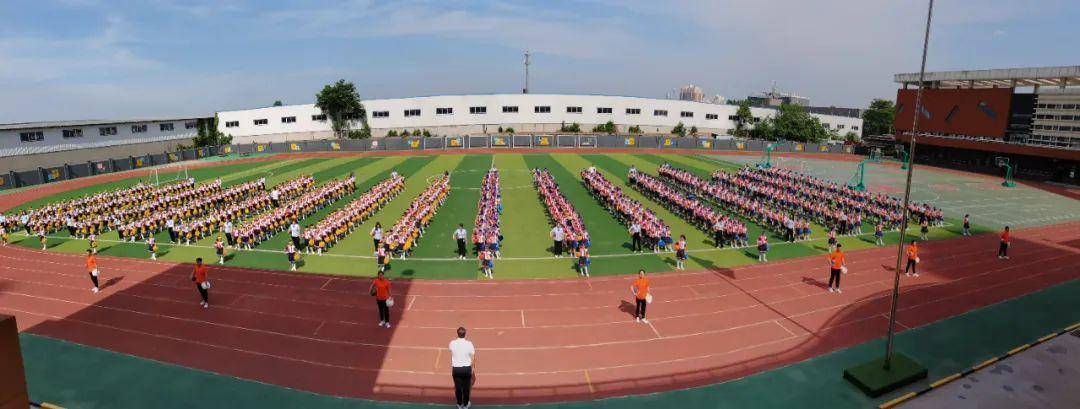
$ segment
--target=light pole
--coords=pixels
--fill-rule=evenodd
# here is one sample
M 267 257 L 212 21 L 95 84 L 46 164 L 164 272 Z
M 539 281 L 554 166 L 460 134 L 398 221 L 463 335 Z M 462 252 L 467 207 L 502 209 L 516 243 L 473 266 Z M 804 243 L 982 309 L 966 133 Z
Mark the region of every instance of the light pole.
M 899 294 L 900 274 L 907 228 L 909 220 L 908 211 L 915 153 L 917 129 L 919 118 L 922 113 L 922 100 L 928 45 L 933 7 L 933 0 L 929 0 L 929 4 L 924 37 L 924 43 L 919 78 L 919 88 L 917 89 L 912 128 L 910 135 L 911 139 L 907 151 L 907 172 L 901 222 L 901 227 L 897 249 L 896 268 L 894 272 L 894 283 L 884 362 L 884 369 L 889 370 L 891 366 L 898 299 Z

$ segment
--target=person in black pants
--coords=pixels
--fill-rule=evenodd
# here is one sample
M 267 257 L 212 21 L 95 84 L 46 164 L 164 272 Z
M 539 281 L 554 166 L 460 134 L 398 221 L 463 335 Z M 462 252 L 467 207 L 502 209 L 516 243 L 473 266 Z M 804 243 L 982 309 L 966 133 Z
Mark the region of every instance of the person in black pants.
M 1000 242 L 998 254 L 998 259 L 1008 259 L 1007 250 L 1010 244 L 1010 230 L 1009 226 L 1005 226 L 1004 230 L 1000 236 Z
M 472 371 L 475 364 L 475 349 L 473 344 L 465 338 L 466 330 L 463 326 L 457 329 L 457 338 L 450 342 L 449 347 L 451 355 L 452 365 L 452 374 L 454 385 L 457 409 L 471 408 L 471 389 L 475 380 L 475 373 Z

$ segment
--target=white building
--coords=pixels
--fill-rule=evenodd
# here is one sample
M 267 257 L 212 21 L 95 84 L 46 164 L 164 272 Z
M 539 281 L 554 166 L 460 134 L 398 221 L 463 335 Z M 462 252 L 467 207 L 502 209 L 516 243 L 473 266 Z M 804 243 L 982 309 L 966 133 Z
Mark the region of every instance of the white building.
M 579 124 L 582 132 L 588 132 L 596 125 L 614 122 L 619 132 L 626 133 L 631 126 L 639 126 L 644 134 L 669 134 L 677 124 L 682 123 L 686 129 L 697 127 L 699 136 L 729 136 L 735 125 L 733 119 L 739 106 L 675 100 L 614 96 L 538 94 L 495 94 L 491 95 L 458 95 L 366 100 L 364 105 L 373 136 L 383 136 L 390 132 L 426 130 L 433 135 L 476 135 L 497 133 L 500 128 L 513 128 L 517 134 L 558 134 L 562 125 Z M 304 139 L 323 139 L 333 137 L 330 122 L 320 110 L 312 104 L 218 112 L 218 130 L 233 136 L 233 143 L 270 142 Z M 857 117 L 812 114 L 830 129 L 836 130 L 842 135 L 849 131 L 861 135 L 862 119 Z M 768 108 L 752 108 L 752 114 L 759 118 L 772 116 L 776 111 Z
M 156 119 L 112 121 L 102 120 L 40 122 L 0 124 L 0 157 L 36 154 L 72 150 L 187 139 L 197 136 L 197 118 L 162 118 Z

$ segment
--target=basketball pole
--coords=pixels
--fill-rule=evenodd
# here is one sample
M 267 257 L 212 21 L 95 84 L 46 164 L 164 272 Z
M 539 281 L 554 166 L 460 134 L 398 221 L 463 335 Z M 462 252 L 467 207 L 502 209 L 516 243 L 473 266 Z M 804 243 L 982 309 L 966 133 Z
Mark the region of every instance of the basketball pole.
M 907 228 L 909 223 L 908 210 L 910 199 L 911 185 L 914 167 L 917 127 L 922 108 L 922 102 L 929 37 L 932 18 L 933 0 L 929 0 L 927 17 L 919 78 L 919 86 L 917 90 L 911 135 L 911 139 L 909 145 L 907 163 L 907 172 L 902 212 L 901 227 L 897 248 L 896 267 L 894 273 L 894 284 L 884 360 L 884 370 L 890 370 L 894 344 L 894 337 L 899 294 L 900 274 Z

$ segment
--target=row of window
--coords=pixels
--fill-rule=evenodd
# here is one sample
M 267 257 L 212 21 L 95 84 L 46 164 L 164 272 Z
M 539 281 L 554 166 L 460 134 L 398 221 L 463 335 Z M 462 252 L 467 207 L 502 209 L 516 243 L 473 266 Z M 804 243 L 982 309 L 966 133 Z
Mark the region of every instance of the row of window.
M 1067 121 L 1080 120 L 1080 115 L 1061 115 L 1041 114 L 1037 114 L 1034 116 L 1036 120 L 1037 119 L 1056 120 Z
M 20 133 L 20 142 L 36 142 L 44 140 L 44 131 L 29 131 Z M 62 129 L 62 137 L 66 139 L 83 137 L 83 131 L 80 127 L 73 129 Z M 112 136 L 117 135 L 118 131 L 116 126 L 107 126 L 98 128 L 99 136 Z M 131 133 L 135 134 L 140 133 L 146 133 L 148 130 L 148 124 L 136 124 L 131 126 Z M 174 131 L 174 123 L 162 123 L 158 125 L 161 132 Z M 193 129 L 197 127 L 197 123 L 194 121 L 185 122 L 185 129 Z
M 1036 109 L 1058 109 L 1069 110 L 1080 109 L 1080 104 L 1036 104 Z
M 1031 129 L 1038 130 L 1056 131 L 1065 132 L 1080 132 L 1080 126 L 1070 126 L 1048 125 L 1034 125 Z
M 487 114 L 487 106 L 474 106 L 469 108 L 469 113 L 476 115 Z M 441 108 L 436 108 L 436 115 L 454 115 L 453 107 L 443 107 Z M 408 109 L 403 111 L 404 117 L 415 117 L 421 115 L 421 109 Z M 566 113 L 579 114 L 584 112 L 583 107 L 577 106 L 566 106 Z M 534 106 L 534 113 L 542 114 L 551 112 L 551 106 Z M 388 118 L 390 115 L 390 111 L 372 111 L 372 118 Z M 518 113 L 520 111 L 518 106 L 502 106 L 502 113 Z M 624 112 L 628 115 L 641 115 L 641 108 L 626 108 Z M 606 107 L 597 107 L 597 114 L 613 114 L 613 108 Z M 688 111 L 681 111 L 679 117 L 688 118 L 693 118 L 695 113 Z M 654 110 L 653 116 L 667 116 L 669 111 L 663 110 Z M 719 118 L 718 114 L 706 114 L 706 119 L 715 120 Z M 318 120 L 325 120 L 325 115 L 321 115 L 323 118 Z

